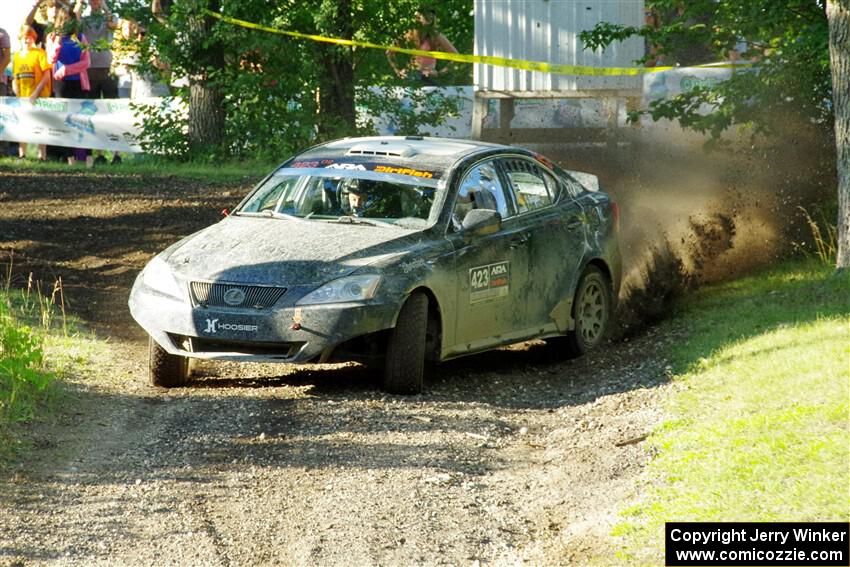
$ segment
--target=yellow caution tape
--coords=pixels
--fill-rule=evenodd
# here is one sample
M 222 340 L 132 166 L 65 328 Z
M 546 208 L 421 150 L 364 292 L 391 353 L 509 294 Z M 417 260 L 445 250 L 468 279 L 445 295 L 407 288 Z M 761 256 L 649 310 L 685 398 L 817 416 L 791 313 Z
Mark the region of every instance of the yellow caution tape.
M 230 17 L 204 9 L 205 13 L 226 23 L 260 31 L 320 42 L 352 47 L 359 47 L 384 50 L 415 56 L 421 56 L 444 60 L 466 63 L 476 63 L 556 74 L 594 76 L 634 76 L 642 74 L 666 71 L 681 68 L 669 66 L 624 68 L 553 64 L 545 62 L 522 60 L 499 57 L 432 51 L 381 45 L 369 42 L 328 37 L 278 29 Z M 744 66 L 740 64 L 715 64 L 697 65 L 701 68 L 730 68 Z

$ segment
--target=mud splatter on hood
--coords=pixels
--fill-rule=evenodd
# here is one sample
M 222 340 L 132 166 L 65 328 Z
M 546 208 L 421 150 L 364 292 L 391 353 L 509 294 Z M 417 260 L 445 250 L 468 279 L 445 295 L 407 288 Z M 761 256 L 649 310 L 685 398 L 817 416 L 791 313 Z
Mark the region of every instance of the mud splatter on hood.
M 184 279 L 280 285 L 319 283 L 350 274 L 360 267 L 375 263 L 385 264 L 388 258 L 404 255 L 404 250 L 422 239 L 420 235 L 399 229 L 360 225 L 264 218 L 230 217 L 197 233 L 172 250 L 166 259 L 176 274 Z

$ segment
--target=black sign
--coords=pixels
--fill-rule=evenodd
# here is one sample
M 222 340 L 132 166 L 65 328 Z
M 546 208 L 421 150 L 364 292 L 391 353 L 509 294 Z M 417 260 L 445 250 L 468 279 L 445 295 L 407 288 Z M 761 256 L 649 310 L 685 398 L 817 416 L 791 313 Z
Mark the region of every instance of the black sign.
M 773 523 L 721 523 L 667 522 L 665 533 L 665 565 L 670 566 L 808 566 L 847 567 L 850 563 L 850 523 L 834 522 L 812 523 L 779 522 Z

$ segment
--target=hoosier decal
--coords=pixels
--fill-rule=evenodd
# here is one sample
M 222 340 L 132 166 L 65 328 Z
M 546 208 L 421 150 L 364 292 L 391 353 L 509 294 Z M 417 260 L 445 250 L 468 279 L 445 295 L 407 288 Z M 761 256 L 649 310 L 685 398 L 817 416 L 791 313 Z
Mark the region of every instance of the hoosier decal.
M 213 319 L 207 318 L 205 320 L 206 328 L 202 331 L 207 334 L 217 334 L 218 331 L 237 331 L 254 333 L 258 331 L 258 325 L 225 323 L 219 322 L 219 319 Z
M 469 269 L 470 287 L 470 302 L 471 304 L 494 299 L 504 298 L 509 294 L 510 272 L 509 262 L 505 261 L 497 263 L 473 268 Z

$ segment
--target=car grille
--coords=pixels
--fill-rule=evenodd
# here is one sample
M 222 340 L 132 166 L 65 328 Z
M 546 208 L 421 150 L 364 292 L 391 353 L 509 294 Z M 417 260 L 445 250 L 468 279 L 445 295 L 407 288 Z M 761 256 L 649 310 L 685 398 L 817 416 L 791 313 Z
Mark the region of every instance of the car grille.
M 266 309 L 271 307 L 283 296 L 287 288 L 279 287 L 242 285 L 221 283 L 197 282 L 191 282 L 190 286 L 192 298 L 195 305 L 201 305 L 209 307 Z

